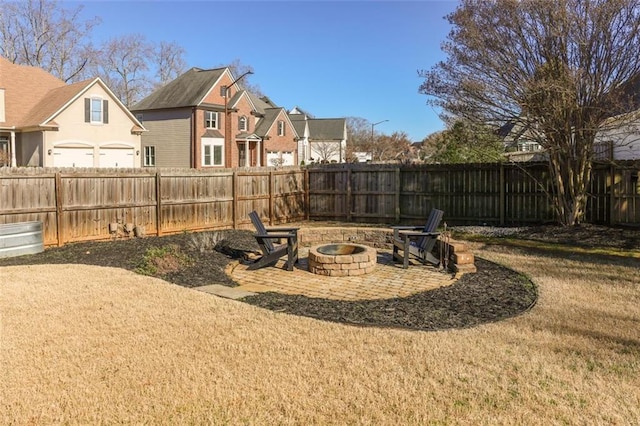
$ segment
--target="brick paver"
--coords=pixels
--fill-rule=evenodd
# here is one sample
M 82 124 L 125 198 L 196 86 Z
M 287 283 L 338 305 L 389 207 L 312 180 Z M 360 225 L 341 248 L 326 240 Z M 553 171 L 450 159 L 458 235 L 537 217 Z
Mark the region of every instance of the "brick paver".
M 437 268 L 420 264 L 413 264 L 407 270 L 392 262 L 392 252 L 378 249 L 378 258 L 374 272 L 365 275 L 348 277 L 332 277 L 313 274 L 308 271 L 308 248 L 301 248 L 299 253 L 300 261 L 291 272 L 284 268 L 286 258 L 281 259 L 275 267 L 267 267 L 252 271 L 247 271 L 247 265 L 235 263 L 228 267 L 227 272 L 239 285 L 238 290 L 255 293 L 272 291 L 281 293 L 303 295 L 308 297 L 344 300 L 385 299 L 397 297 L 405 297 L 421 292 L 453 284 L 458 279 L 450 273 L 441 271 Z

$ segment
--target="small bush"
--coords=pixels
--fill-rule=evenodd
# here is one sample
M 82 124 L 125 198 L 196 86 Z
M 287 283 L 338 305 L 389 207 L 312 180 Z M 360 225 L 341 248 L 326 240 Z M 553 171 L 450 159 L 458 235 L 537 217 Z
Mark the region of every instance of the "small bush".
M 191 259 L 186 255 L 180 252 L 180 248 L 175 245 L 170 245 L 166 246 L 149 248 L 146 252 L 141 263 L 135 270 L 138 274 L 153 276 L 162 276 L 172 272 L 175 272 L 192 263 Z

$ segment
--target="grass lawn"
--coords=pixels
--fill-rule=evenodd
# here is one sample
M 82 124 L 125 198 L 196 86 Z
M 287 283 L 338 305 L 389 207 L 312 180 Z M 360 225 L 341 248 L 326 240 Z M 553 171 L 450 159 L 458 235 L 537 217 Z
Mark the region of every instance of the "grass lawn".
M 223 299 L 126 270 L 85 265 L 33 265 L 0 267 L 0 423 L 8 424 L 426 424 L 640 424 L 640 260 L 576 252 L 474 243 L 477 255 L 508 266 L 529 276 L 539 288 L 539 301 L 530 312 L 508 320 L 461 330 L 430 332 L 355 327 L 265 310 L 237 301 Z

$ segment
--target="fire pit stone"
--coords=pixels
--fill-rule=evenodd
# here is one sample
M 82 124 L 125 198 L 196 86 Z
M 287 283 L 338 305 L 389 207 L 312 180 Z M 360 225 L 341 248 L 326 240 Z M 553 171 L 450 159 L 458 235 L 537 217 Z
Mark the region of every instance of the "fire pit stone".
M 377 253 L 375 248 L 357 244 L 338 243 L 340 244 L 329 244 L 312 247 L 309 251 L 309 271 L 316 274 L 339 277 L 363 275 L 372 272 L 375 268 L 377 260 Z

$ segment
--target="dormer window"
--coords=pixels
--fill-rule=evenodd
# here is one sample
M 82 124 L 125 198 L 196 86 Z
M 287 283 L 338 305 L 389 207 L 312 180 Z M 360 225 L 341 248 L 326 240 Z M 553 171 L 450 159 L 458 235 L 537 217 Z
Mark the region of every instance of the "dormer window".
M 208 129 L 218 129 L 218 114 L 217 112 L 209 111 L 205 111 L 205 127 Z
M 108 100 L 104 100 L 99 97 L 92 97 L 90 98 L 85 98 L 85 122 L 95 124 L 108 124 Z
M 238 125 L 238 129 L 241 131 L 247 131 L 248 129 L 248 121 L 246 116 L 242 116 L 239 118 Z
M 277 128 L 278 136 L 285 136 L 285 130 L 284 121 L 281 120 L 277 122 Z

